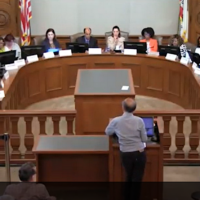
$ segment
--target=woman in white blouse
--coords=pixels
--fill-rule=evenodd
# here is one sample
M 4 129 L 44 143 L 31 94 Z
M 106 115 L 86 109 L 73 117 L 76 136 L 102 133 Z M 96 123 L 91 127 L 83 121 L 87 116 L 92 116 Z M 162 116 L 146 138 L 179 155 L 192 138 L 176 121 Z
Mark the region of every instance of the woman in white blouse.
M 124 44 L 125 38 L 123 37 L 121 37 L 120 28 L 118 26 L 114 26 L 112 29 L 112 35 L 107 38 L 107 48 L 111 50 L 123 50 L 124 48 Z
M 15 41 L 15 39 L 13 35 L 11 34 L 7 34 L 4 39 L 5 43 L 5 51 L 10 51 L 15 50 L 16 52 L 16 57 L 21 58 L 21 50 L 19 46 Z

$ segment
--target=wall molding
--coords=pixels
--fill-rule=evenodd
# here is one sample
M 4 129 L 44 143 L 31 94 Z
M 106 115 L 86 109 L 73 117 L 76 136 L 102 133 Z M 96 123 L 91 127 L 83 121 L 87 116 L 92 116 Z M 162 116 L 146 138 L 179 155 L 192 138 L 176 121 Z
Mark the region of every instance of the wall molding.
M 70 35 L 58 35 L 57 38 L 59 42 L 60 43 L 62 48 L 65 48 L 66 47 L 65 43 L 70 42 Z M 94 36 L 98 41 L 98 43 L 99 47 L 103 48 L 107 47 L 106 46 L 105 36 L 103 35 L 94 35 Z M 164 45 L 168 45 L 168 42 L 171 35 L 158 35 L 163 37 L 162 44 Z M 129 41 L 137 42 L 139 40 L 139 36 L 141 35 L 130 35 L 129 37 Z M 42 35 L 32 35 L 31 37 L 33 42 L 33 38 L 40 36 Z

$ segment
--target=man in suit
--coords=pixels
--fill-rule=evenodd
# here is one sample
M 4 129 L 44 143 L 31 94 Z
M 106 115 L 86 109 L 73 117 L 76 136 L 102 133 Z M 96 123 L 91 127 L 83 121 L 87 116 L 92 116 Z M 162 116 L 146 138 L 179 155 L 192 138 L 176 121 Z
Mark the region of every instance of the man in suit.
M 76 39 L 76 42 L 79 43 L 87 43 L 89 48 L 98 48 L 98 44 L 96 39 L 95 38 L 91 36 L 91 28 L 87 27 L 88 28 L 84 28 L 84 36 L 82 36 Z
M 33 199 L 44 200 L 56 200 L 56 198 L 50 196 L 46 188 L 43 184 L 36 183 L 35 180 L 36 171 L 34 170 L 35 166 L 31 163 L 24 163 L 19 170 L 19 179 L 22 181 L 19 183 L 8 185 L 4 193 L 4 195 L 9 195 L 13 196 L 16 200 L 29 200 Z

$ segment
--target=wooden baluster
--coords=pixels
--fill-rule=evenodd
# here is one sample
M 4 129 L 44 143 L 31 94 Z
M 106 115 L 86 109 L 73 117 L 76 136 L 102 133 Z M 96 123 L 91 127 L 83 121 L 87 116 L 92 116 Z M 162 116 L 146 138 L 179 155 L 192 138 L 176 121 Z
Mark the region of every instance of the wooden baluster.
M 175 153 L 174 157 L 177 158 L 185 158 L 185 154 L 183 150 L 185 143 L 185 136 L 183 132 L 183 126 L 185 118 L 185 116 L 177 116 L 176 119 L 178 124 L 177 128 L 177 132 L 175 140 L 175 142 L 177 149 L 175 152 Z
M 34 157 L 34 153 L 33 155 L 32 150 L 34 143 L 34 137 L 32 131 L 32 123 L 33 117 L 24 117 L 24 121 L 26 122 L 26 130 L 25 139 L 24 143 L 27 150 L 25 154 L 25 159 L 33 159 Z
M 42 135 L 45 135 L 46 133 L 45 128 L 46 116 L 39 116 L 38 119 L 40 126 L 40 133 L 38 134 Z
M 169 149 L 171 145 L 171 136 L 169 132 L 169 128 L 170 124 L 171 116 L 163 116 L 164 126 L 163 141 L 163 146 L 164 152 L 163 154 L 164 158 L 171 158 L 171 151 L 170 153 Z
M 67 116 L 66 118 L 67 124 L 67 134 L 69 135 L 73 135 L 74 134 L 73 131 L 73 125 L 74 117 L 72 120 L 70 117 L 70 120 Z
M 20 159 L 21 157 L 21 153 L 19 151 L 20 142 L 20 138 L 18 132 L 18 123 L 19 117 L 10 117 L 11 122 L 11 126 L 12 130 L 11 128 L 10 138 L 10 142 L 13 149 L 11 156 L 11 159 Z
M 197 148 L 199 145 L 199 141 L 198 126 L 199 116 L 190 116 L 191 124 L 191 133 L 189 137 L 189 142 L 191 149 L 189 152 L 188 157 L 191 158 L 199 158 L 199 154 L 197 150 Z
M 60 120 L 60 116 L 53 116 L 52 118 L 54 130 L 53 135 L 59 135 L 60 134 L 59 125 Z
M 6 132 L 5 129 L 5 123 L 6 117 L 1 116 L 0 119 L 0 134 L 4 134 Z M 5 154 L 4 141 L 2 140 L 0 140 L 0 160 L 5 160 Z

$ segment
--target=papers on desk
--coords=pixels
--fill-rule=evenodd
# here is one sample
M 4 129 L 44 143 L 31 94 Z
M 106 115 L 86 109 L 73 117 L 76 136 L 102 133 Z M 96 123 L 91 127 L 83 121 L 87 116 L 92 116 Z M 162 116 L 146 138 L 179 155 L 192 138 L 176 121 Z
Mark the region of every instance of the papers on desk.
M 10 64 L 5 65 L 5 69 L 8 71 L 14 70 L 18 69 L 18 66 L 14 63 Z
M 194 62 L 193 61 L 192 67 L 194 70 L 198 67 L 196 63 Z
M 178 60 L 178 59 L 177 55 L 173 54 L 167 53 L 166 57 L 164 58 L 168 60 L 174 61 Z
M 4 75 L 4 79 L 8 79 L 9 77 L 9 72 L 7 71 Z
M 146 143 L 142 143 L 144 144 L 144 148 L 146 148 Z
M 33 56 L 28 56 L 27 58 L 27 62 L 30 63 L 35 62 L 39 60 L 38 55 L 31 55 Z
M 121 90 L 126 91 L 129 89 L 129 86 L 122 86 Z
M 196 53 L 200 55 L 200 48 L 196 48 L 195 50 L 195 54 Z
M 98 54 L 102 54 L 102 49 L 100 48 L 89 48 L 88 50 L 88 54 L 93 54 L 97 55 Z
M 54 58 L 55 56 L 53 52 L 45 52 L 47 53 L 43 53 L 43 57 L 46 59 L 50 58 Z
M 0 90 L 0 100 L 2 100 L 5 96 L 4 90 Z
M 200 75 L 200 70 L 197 66 L 194 71 L 195 74 Z
M 189 60 L 188 58 L 182 57 L 180 61 L 181 64 L 188 65 L 190 61 Z
M 148 52 L 148 55 L 151 56 L 159 56 L 159 52 Z
M 72 56 L 72 54 L 71 50 L 60 50 L 59 53 L 60 58 L 61 57 L 66 56 Z
M 19 59 L 21 60 L 17 60 L 14 62 L 16 66 L 17 64 L 18 68 L 24 66 L 26 64 L 24 59 Z
M 1 87 L 4 88 L 4 83 L 2 79 L 1 82 Z
M 124 49 L 124 55 L 137 55 L 137 49 Z

